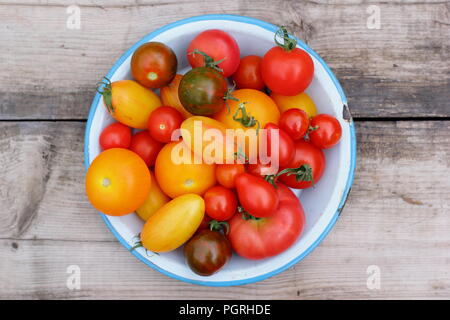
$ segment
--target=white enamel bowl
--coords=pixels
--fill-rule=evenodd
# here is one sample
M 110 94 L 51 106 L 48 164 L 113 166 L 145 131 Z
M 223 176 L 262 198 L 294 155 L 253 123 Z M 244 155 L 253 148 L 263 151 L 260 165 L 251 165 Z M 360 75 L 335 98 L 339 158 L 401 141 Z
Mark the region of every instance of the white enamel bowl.
M 298 46 L 307 51 L 313 58 L 315 69 L 314 79 L 306 91 L 314 101 L 319 112 L 331 114 L 338 118 L 343 128 L 342 138 L 339 145 L 330 150 L 325 151 L 327 163 L 326 171 L 320 182 L 313 188 L 305 190 L 301 193 L 300 199 L 306 214 L 306 225 L 303 233 L 296 243 L 286 251 L 274 257 L 258 261 L 246 260 L 234 254 L 231 260 L 223 270 L 210 277 L 202 277 L 195 274 L 186 266 L 181 249 L 168 253 L 157 255 L 148 253 L 141 247 L 131 253 L 149 266 L 171 277 L 191 283 L 212 286 L 224 286 L 244 284 L 259 281 L 282 272 L 302 259 L 320 243 L 334 225 L 343 207 L 352 184 L 356 158 L 356 143 L 354 127 L 347 109 L 347 102 L 343 91 L 338 81 L 322 59 L 300 40 Z M 130 60 L 134 51 L 142 44 L 151 41 L 163 42 L 172 48 L 176 54 L 179 62 L 179 73 L 187 72 L 189 65 L 186 58 L 186 49 L 190 41 L 201 31 L 214 28 L 223 30 L 231 34 L 238 42 L 242 56 L 253 54 L 261 56 L 274 45 L 273 39 L 276 26 L 257 19 L 231 15 L 204 15 L 183 20 L 167 25 L 147 35 L 126 52 L 114 65 L 107 76 L 112 81 L 131 79 L 130 68 Z M 100 95 L 96 94 L 90 110 L 85 136 L 85 148 L 84 152 L 86 169 L 100 151 L 98 139 L 102 129 L 114 121 L 107 112 Z M 121 217 L 113 217 L 101 215 L 107 226 L 120 242 L 129 250 L 134 243 L 144 224 L 135 213 Z

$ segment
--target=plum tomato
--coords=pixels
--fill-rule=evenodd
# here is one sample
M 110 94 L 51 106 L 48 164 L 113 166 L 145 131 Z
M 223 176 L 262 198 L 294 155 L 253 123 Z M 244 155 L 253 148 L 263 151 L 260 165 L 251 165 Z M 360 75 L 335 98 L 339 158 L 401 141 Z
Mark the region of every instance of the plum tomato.
M 148 131 L 142 131 L 133 135 L 131 139 L 130 150 L 134 152 L 140 156 L 148 166 L 152 166 L 155 164 L 156 158 L 163 145 L 164 144 L 152 138 Z
M 309 54 L 305 51 L 296 47 L 297 43 L 296 39 L 289 35 L 285 27 L 281 27 L 275 34 L 275 41 L 277 45 L 266 52 L 262 60 L 261 67 L 262 78 L 264 82 L 270 90 L 276 93 L 288 96 L 296 95 L 302 92 L 308 87 L 312 80 L 314 75 L 314 64 L 312 59 Z M 278 36 L 281 36 L 283 43 L 278 41 Z
M 148 130 L 151 136 L 156 140 L 163 143 L 167 143 L 172 141 L 172 134 L 176 129 L 180 128 L 181 124 L 184 119 L 180 112 L 174 108 L 166 106 L 161 107 L 153 111 L 149 118 L 148 126 Z
M 214 186 L 206 191 L 203 197 L 205 201 L 205 211 L 207 215 L 213 219 L 220 221 L 225 221 L 231 218 L 235 213 L 237 209 L 237 199 L 235 194 L 233 191 L 222 186 Z
M 303 138 L 308 130 L 310 120 L 306 112 L 302 110 L 298 109 L 289 109 L 281 114 L 280 118 L 279 123 L 280 128 L 284 130 L 293 140 L 298 140 Z
M 198 50 L 208 55 L 215 61 L 219 61 L 218 66 L 222 71 L 224 76 L 227 77 L 231 76 L 238 68 L 240 61 L 240 51 L 237 43 L 231 35 L 221 30 L 211 29 L 202 32 L 193 39 L 189 45 L 187 51 L 187 57 L 190 64 L 193 68 L 201 67 L 205 65 L 205 57 L 194 50 Z
M 112 148 L 123 148 L 127 149 L 130 145 L 131 141 L 131 129 L 127 126 L 119 122 L 115 122 L 104 129 L 100 135 L 99 140 L 100 145 L 103 151 Z
M 270 216 L 270 215 L 274 214 L 278 206 L 279 201 L 275 187 L 261 177 L 256 176 L 248 173 L 243 173 L 238 175 L 235 180 L 236 188 L 240 204 L 247 213 L 258 218 Z
M 261 70 L 261 64 L 262 58 L 258 56 L 254 55 L 250 55 L 241 59 L 239 66 L 237 70 L 233 75 L 232 78 L 236 85 L 237 89 L 243 89 L 247 88 L 249 89 L 264 90 L 265 85 L 262 79 Z
M 131 61 L 131 71 L 134 78 L 142 85 L 148 88 L 160 88 L 169 84 L 176 75 L 177 67 L 177 58 L 174 52 L 165 44 L 158 42 L 150 42 L 142 45 L 134 52 Z
M 323 149 L 327 149 L 333 147 L 339 142 L 342 135 L 342 128 L 338 120 L 334 117 L 330 115 L 326 114 L 320 114 L 312 118 L 311 123 L 311 130 L 309 133 L 310 142 L 319 148 Z
M 319 182 L 324 172 L 326 164 L 325 157 L 323 151 L 311 143 L 303 140 L 299 140 L 295 142 L 295 151 L 294 156 L 286 169 L 284 169 L 278 173 L 280 181 L 281 181 L 291 188 L 300 189 L 308 188 Z

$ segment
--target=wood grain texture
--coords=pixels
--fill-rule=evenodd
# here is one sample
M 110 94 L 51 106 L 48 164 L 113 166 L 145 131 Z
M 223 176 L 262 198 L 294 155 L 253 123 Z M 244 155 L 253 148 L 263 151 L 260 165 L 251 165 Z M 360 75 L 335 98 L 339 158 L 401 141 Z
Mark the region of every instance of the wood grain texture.
M 18 298 L 47 299 L 135 298 L 166 299 L 187 298 L 220 299 L 286 299 L 441 298 L 450 298 L 450 201 L 448 171 L 450 167 L 450 122 L 446 121 L 383 121 L 357 123 L 358 154 L 357 175 L 347 204 L 335 227 L 320 246 L 301 262 L 279 275 L 259 283 L 236 287 L 212 288 L 186 284 L 167 277 L 149 268 L 126 251 L 110 233 L 84 195 L 83 141 L 84 122 L 0 122 L 0 209 L 0 299 Z M 369 265 L 378 265 L 381 271 L 381 290 L 369 290 L 366 286 L 367 277 L 366 270 Z M 68 265 L 78 265 L 81 269 L 81 290 L 67 290 Z
M 0 67 L 2 74 L 0 81 L 0 119 L 85 119 L 95 91 L 93 86 L 109 69 L 120 55 L 144 35 L 170 22 L 196 15 L 211 13 L 228 13 L 255 17 L 276 24 L 287 24 L 302 39 L 324 58 L 340 80 L 347 94 L 353 115 L 357 117 L 450 117 L 450 3 L 446 1 L 393 1 L 379 3 L 381 22 L 381 29 L 367 29 L 367 7 L 371 4 L 361 0 L 309 1 L 253 1 L 249 0 L 211 1 L 192 0 L 186 1 L 134 1 L 128 0 L 76 1 L 81 9 L 81 30 L 70 30 L 66 28 L 67 6 L 72 5 L 73 1 L 63 0 L 44 1 L 28 0 L 17 2 L 1 0 L 0 5 L 0 39 L 2 43 L 0 54 Z

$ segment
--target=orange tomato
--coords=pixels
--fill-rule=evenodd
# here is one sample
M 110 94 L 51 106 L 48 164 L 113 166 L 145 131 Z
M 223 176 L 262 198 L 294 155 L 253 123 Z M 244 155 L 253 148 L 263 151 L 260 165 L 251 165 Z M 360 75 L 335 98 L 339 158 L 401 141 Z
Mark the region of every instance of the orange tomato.
M 227 127 L 220 122 L 211 118 L 203 116 L 192 116 L 184 121 L 181 125 L 181 134 L 186 145 L 197 155 L 203 158 L 206 163 L 214 163 L 218 164 L 225 163 L 229 159 L 230 163 L 234 163 L 234 154 L 236 150 L 234 143 L 234 140 L 227 139 L 226 134 Z
M 201 195 L 209 188 L 216 184 L 215 171 L 215 164 L 205 164 L 202 159 L 194 154 L 186 145 L 183 141 L 168 143 L 162 148 L 156 160 L 155 167 L 155 176 L 163 192 L 172 198 L 185 194 L 190 193 Z
M 231 94 L 240 101 L 227 100 L 229 111 L 225 107 L 215 115 L 214 118 L 225 125 L 226 127 L 234 129 L 242 129 L 244 137 L 241 142 L 245 142 L 245 152 L 247 155 L 254 154 L 253 151 L 257 152 L 258 144 L 258 128 L 263 129 L 267 123 L 271 122 L 277 125 L 280 117 L 280 112 L 276 104 L 269 96 L 262 92 L 254 89 L 238 89 Z M 254 126 L 245 126 L 240 122 L 235 120 L 234 118 L 240 118 L 244 117 L 244 112 L 241 108 L 245 108 L 245 112 L 248 117 L 253 117 L 255 121 Z M 242 136 L 242 133 L 236 132 L 236 137 Z M 240 149 L 242 145 L 238 141 L 237 148 Z
M 149 193 L 151 186 L 151 176 L 148 168 L 144 161 L 135 153 L 126 149 L 118 148 L 113 148 L 102 152 L 94 160 L 88 169 L 85 185 L 88 198 L 92 205 L 98 210 L 108 215 L 119 216 L 131 213 L 143 205 Z
M 304 92 L 294 96 L 285 96 L 272 92 L 270 96 L 275 102 L 279 108 L 281 113 L 285 112 L 285 111 L 290 109 L 295 108 L 302 110 L 306 112 L 310 118 L 315 116 L 317 114 L 317 110 L 315 105 L 312 99 Z
M 133 128 L 140 129 L 147 129 L 148 119 L 153 110 L 161 106 L 161 102 L 158 96 L 151 90 L 141 85 L 135 81 L 129 80 L 122 80 L 109 83 L 102 89 L 105 104 L 109 112 L 113 118 L 122 123 Z
M 245 172 L 245 168 L 243 164 L 220 164 L 222 165 L 217 165 L 216 170 L 216 178 L 218 182 L 218 183 L 227 188 L 235 188 L 235 185 L 234 180 L 237 175 L 241 173 Z
M 151 187 L 147 198 L 144 204 L 137 209 L 136 212 L 139 216 L 141 218 L 146 221 L 159 209 L 165 204 L 171 200 L 167 195 L 163 193 L 156 180 L 154 174 L 150 171 L 151 176 L 152 180 Z
M 174 78 L 171 83 L 164 87 L 160 89 L 160 94 L 163 105 L 172 107 L 178 110 L 182 115 L 186 119 L 193 115 L 185 109 L 181 103 L 179 99 L 178 92 L 178 88 L 181 80 L 183 76 L 178 73 Z

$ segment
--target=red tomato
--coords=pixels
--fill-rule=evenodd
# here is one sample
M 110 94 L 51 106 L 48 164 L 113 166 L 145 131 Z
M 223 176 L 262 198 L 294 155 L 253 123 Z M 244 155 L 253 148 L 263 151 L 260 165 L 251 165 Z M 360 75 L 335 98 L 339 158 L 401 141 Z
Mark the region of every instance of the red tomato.
M 240 51 L 237 43 L 233 37 L 224 31 L 215 29 L 214 29 L 204 31 L 195 37 L 188 46 L 187 53 L 188 61 L 193 68 L 204 66 L 204 57 L 200 54 L 193 54 L 194 49 L 197 49 L 209 55 L 214 61 L 224 60 L 217 66 L 223 70 L 223 75 L 227 77 L 231 76 L 238 68 L 240 60 Z
M 304 189 L 312 186 L 320 180 L 324 172 L 326 163 L 323 151 L 309 142 L 299 140 L 295 142 L 295 153 L 293 158 L 287 168 L 298 169 L 296 174 L 283 174 L 278 178 L 289 187 L 299 189 Z
M 181 124 L 184 119 L 180 112 L 174 108 L 165 106 L 158 108 L 152 112 L 149 118 L 148 125 L 148 130 L 153 139 L 164 143 L 168 143 L 172 141 L 172 134 L 176 129 L 180 128 Z M 177 141 L 177 139 L 173 141 Z
M 289 188 L 278 182 L 276 191 L 279 202 L 279 206 L 271 217 L 255 219 L 238 213 L 229 221 L 229 232 L 228 237 L 234 250 L 241 256 L 248 259 L 256 260 L 274 256 L 288 249 L 298 238 L 302 232 L 305 224 L 305 218 L 303 209 L 299 200 Z
M 237 209 L 237 199 L 235 193 L 229 189 L 222 186 L 214 186 L 206 191 L 203 197 L 205 201 L 205 211 L 207 215 L 213 219 L 220 221 L 224 221 L 230 219 L 235 213 Z
M 237 70 L 233 75 L 233 81 L 235 82 L 238 89 L 243 89 L 247 88 L 251 89 L 262 90 L 264 89 L 265 85 L 262 79 L 261 70 L 261 64 L 262 58 L 258 56 L 254 55 L 250 55 L 241 59 L 239 66 Z
M 248 173 L 242 173 L 236 177 L 235 181 L 238 197 L 241 205 L 246 212 L 255 217 L 266 217 L 274 214 L 278 206 L 278 196 L 275 187 L 261 177 L 256 176 Z
M 278 94 L 289 96 L 294 96 L 304 91 L 312 81 L 314 73 L 314 65 L 313 61 L 307 52 L 296 47 L 297 41 L 293 38 L 289 37 L 287 40 L 286 36 L 283 45 L 277 41 L 278 46 L 271 48 L 264 56 L 261 65 L 262 78 L 264 82 L 270 90 Z M 284 35 L 287 36 L 287 32 L 285 28 L 281 27 L 277 34 L 285 32 Z
M 270 163 L 266 164 L 263 164 L 259 162 L 255 163 L 257 164 L 246 164 L 246 171 L 251 174 L 258 176 L 262 176 L 263 177 L 267 175 L 273 175 L 277 173 L 278 172 L 278 168 L 273 168 Z
M 245 168 L 243 164 L 220 164 L 216 166 L 216 178 L 219 184 L 220 184 L 225 187 L 230 189 L 235 188 L 235 183 L 234 181 L 237 175 L 245 172 Z
M 280 128 L 284 130 L 293 140 L 298 140 L 304 137 L 309 127 L 309 123 L 310 121 L 308 116 L 306 112 L 302 110 L 298 109 L 289 109 L 281 114 L 280 118 L 279 123 Z
M 150 135 L 148 131 L 141 131 L 132 136 L 131 141 L 130 147 L 129 149 L 139 155 L 144 161 L 148 166 L 152 166 L 155 164 L 156 158 L 160 150 L 163 146 L 163 144 L 153 139 Z
M 287 166 L 290 162 L 294 155 L 294 142 L 287 133 L 280 129 L 277 125 L 272 123 L 268 123 L 265 127 L 267 130 L 267 155 L 272 157 L 272 147 L 278 152 L 279 166 L 283 167 Z M 272 142 L 274 137 L 271 135 L 278 135 L 278 146 L 272 146 Z
M 334 117 L 330 115 L 326 114 L 320 114 L 312 118 L 311 122 L 311 126 L 313 129 L 309 134 L 310 141 L 316 146 L 322 149 L 326 149 L 330 148 L 334 146 L 339 142 L 342 135 L 342 128 L 338 120 Z
M 99 138 L 99 142 L 102 150 L 106 150 L 112 148 L 125 148 L 125 149 L 129 148 L 131 140 L 131 129 L 127 126 L 121 123 L 117 122 L 106 127 L 102 132 Z

